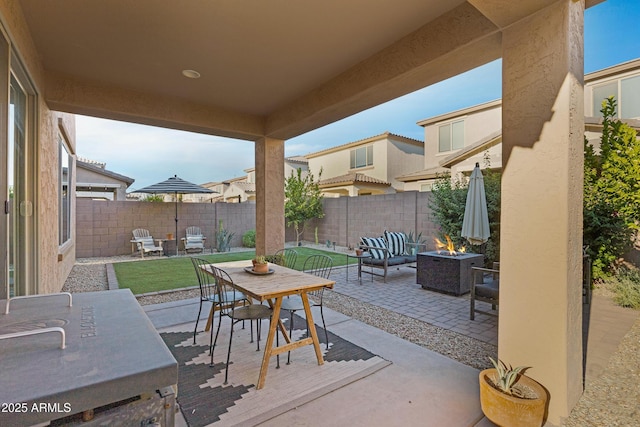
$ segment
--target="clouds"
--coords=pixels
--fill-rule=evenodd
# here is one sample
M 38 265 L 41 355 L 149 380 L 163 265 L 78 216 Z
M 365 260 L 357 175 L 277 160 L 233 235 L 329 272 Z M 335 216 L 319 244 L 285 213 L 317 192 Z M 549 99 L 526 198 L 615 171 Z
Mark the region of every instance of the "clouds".
M 181 131 L 82 116 L 76 116 L 77 156 L 107 163 L 108 170 L 136 179 L 128 191 L 162 181 L 174 175 L 195 183 L 218 181 L 243 174 L 242 170 L 254 166 L 254 144 L 250 142 Z

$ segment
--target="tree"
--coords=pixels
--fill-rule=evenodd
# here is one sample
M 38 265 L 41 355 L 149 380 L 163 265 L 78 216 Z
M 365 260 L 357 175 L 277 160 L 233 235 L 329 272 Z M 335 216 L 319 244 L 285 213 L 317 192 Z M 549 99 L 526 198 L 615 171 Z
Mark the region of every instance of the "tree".
M 164 198 L 162 195 L 158 194 L 149 194 L 143 199 L 142 200 L 142 201 L 149 202 L 164 202 Z
M 585 138 L 584 185 L 584 207 L 583 211 L 584 243 L 593 262 L 593 277 L 601 279 L 609 275 L 616 263 L 632 245 L 632 238 L 637 230 L 640 219 L 640 143 L 637 138 L 637 132 L 626 124 L 614 118 L 616 114 L 616 100 L 611 97 L 602 102 L 603 128 L 599 153 Z
M 318 182 L 314 181 L 314 176 L 310 171 L 303 179 L 302 174 L 302 170 L 298 167 L 297 174 L 291 173 L 290 177 L 285 180 L 285 218 L 287 226 L 293 226 L 296 232 L 296 246 L 304 232 L 307 221 L 324 216 L 322 201 L 323 197 L 319 188 Z M 322 169 L 317 177 L 319 182 L 322 173 Z

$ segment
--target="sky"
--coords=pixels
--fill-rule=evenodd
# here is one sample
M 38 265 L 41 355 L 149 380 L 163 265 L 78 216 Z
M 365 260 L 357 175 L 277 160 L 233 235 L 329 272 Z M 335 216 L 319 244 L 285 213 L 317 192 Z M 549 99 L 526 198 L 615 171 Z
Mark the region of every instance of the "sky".
M 108 170 L 133 178 L 135 182 L 129 188 L 129 192 L 162 181 L 174 175 L 198 184 L 221 181 L 246 175 L 243 170 L 254 167 L 254 146 L 252 142 L 82 116 L 76 116 L 77 157 L 104 162 Z M 388 102 L 289 140 L 285 142 L 285 156 L 302 155 L 387 132 L 420 140 L 424 139 L 423 128 L 417 125 L 417 121 L 501 98 L 501 60 L 497 60 L 457 76 Z M 640 0 L 608 0 L 585 11 L 585 47 L 584 62 L 585 74 L 640 57 L 640 42 L 637 35 L 637 24 L 640 20 Z

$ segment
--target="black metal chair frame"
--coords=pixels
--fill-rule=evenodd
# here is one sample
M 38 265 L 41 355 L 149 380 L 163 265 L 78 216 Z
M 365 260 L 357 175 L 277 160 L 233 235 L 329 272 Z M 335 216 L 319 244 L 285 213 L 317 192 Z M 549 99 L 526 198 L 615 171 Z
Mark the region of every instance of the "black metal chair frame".
M 269 307 L 265 305 L 252 303 L 248 305 L 238 306 L 233 301 L 228 299 L 232 294 L 234 290 L 232 286 L 233 281 L 225 271 L 216 267 L 212 266 L 213 272 L 215 279 L 217 292 L 222 303 L 220 310 L 220 318 L 214 340 L 210 347 L 210 355 L 211 357 L 210 366 L 214 366 L 213 360 L 215 347 L 219 335 L 221 324 L 221 316 L 227 316 L 231 321 L 231 325 L 225 373 L 224 385 L 228 384 L 228 373 L 234 328 L 235 324 L 241 321 L 248 320 L 252 321 L 256 319 L 257 327 L 257 352 L 260 348 L 261 320 L 267 318 L 271 321 L 273 310 Z M 278 344 L 278 336 L 276 331 L 276 347 Z M 279 368 L 279 356 L 277 356 L 278 361 L 277 368 Z M 251 333 L 253 334 L 253 326 L 251 327 Z M 253 342 L 253 335 L 250 341 Z
M 213 335 L 213 323 L 215 316 L 215 311 L 220 311 L 223 304 L 217 292 L 214 277 L 203 270 L 202 267 L 209 264 L 209 261 L 199 258 L 191 258 L 198 281 L 200 289 L 200 301 L 198 315 L 196 319 L 196 323 L 194 328 L 193 343 L 196 344 L 197 328 L 202 309 L 203 303 L 208 302 L 212 304 L 211 311 L 210 342 L 211 347 Z M 241 304 L 243 305 L 249 302 L 245 295 L 234 290 L 231 297 L 234 301 L 234 305 Z M 221 315 L 219 315 L 219 322 L 221 319 Z
M 277 259 L 277 257 L 282 257 L 283 262 L 281 265 L 288 268 L 294 269 L 296 262 L 298 253 L 294 249 L 287 248 L 281 249 L 275 252 L 273 256 Z
M 303 271 L 323 278 L 328 279 L 332 269 L 333 263 L 333 259 L 325 255 L 311 255 L 305 261 Z M 281 310 L 285 310 L 289 312 L 290 316 L 289 335 L 291 336 L 293 329 L 293 316 L 296 311 L 304 309 L 301 297 L 298 295 L 284 298 L 282 303 Z M 310 301 L 310 306 L 319 306 L 320 310 L 323 327 L 325 332 L 326 344 L 327 351 L 329 344 L 328 333 L 323 312 L 323 295 L 325 287 L 318 290 L 309 292 L 308 295 L 315 297 L 318 301 Z M 287 364 L 290 364 L 290 353 L 288 351 Z M 310 325 L 307 318 L 307 328 L 312 327 L 316 325 Z

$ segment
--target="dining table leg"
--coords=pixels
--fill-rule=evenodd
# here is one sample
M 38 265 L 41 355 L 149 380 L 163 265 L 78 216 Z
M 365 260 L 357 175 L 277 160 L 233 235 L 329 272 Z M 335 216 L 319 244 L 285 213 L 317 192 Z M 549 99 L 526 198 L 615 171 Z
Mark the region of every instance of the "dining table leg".
M 272 320 L 270 323 L 269 331 L 265 345 L 265 348 L 257 385 L 256 384 L 256 389 L 262 389 L 265 382 L 270 358 L 272 355 L 275 335 L 279 324 L 280 314 L 280 310 L 282 302 L 282 297 L 276 298 L 272 308 Z
M 307 293 L 303 291 L 300 295 L 302 299 L 305 313 L 307 321 L 307 327 L 309 335 L 311 336 L 318 363 L 318 365 L 322 365 L 324 362 L 324 360 L 320 346 L 318 337 L 309 302 Z
M 205 332 L 208 332 L 211 327 L 212 327 L 213 319 L 215 312 L 214 308 L 216 307 L 216 304 L 212 304 L 211 307 L 207 320 L 205 327 Z

